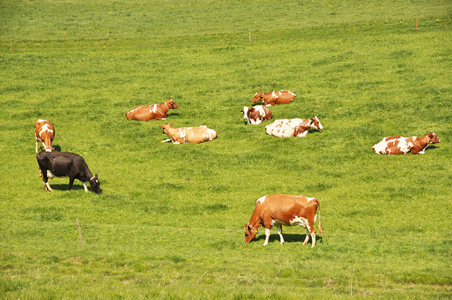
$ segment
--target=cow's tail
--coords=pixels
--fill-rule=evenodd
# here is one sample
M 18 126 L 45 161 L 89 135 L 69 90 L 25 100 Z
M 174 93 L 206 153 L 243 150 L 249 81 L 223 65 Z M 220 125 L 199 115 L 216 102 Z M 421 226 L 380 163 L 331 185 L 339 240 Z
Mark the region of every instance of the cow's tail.
M 319 227 L 319 234 L 322 234 L 323 233 L 323 229 L 321 224 L 320 211 L 320 201 L 317 199 L 316 199 L 318 211 Z

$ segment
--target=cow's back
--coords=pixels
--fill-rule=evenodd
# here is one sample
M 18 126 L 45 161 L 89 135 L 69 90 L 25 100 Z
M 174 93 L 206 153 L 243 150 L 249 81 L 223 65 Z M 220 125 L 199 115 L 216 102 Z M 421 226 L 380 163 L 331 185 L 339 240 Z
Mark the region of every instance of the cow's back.
M 402 137 L 398 136 L 389 136 L 391 137 L 386 137 L 381 141 L 373 146 L 373 151 L 378 154 L 394 155 L 398 155 L 405 154 L 409 152 L 412 146 L 412 142 L 409 142 L 409 138 Z
M 290 225 L 290 221 L 294 219 L 294 215 L 298 217 L 303 216 L 314 215 L 317 207 L 317 201 L 314 197 L 309 199 L 301 195 L 272 194 L 274 195 L 267 195 L 263 201 L 260 198 L 261 206 L 261 217 L 265 220 L 269 220 L 270 218 L 273 220 L 277 220 L 286 224 L 286 225 Z
M 84 159 L 79 155 L 73 153 L 67 152 L 40 152 L 37 156 L 38 163 L 40 167 L 43 172 L 48 170 L 52 172 L 52 174 L 58 177 L 69 176 L 75 173 L 79 174 L 78 173 L 84 169 L 87 165 Z
M 184 128 L 185 136 L 185 142 L 188 143 L 199 143 L 212 140 L 216 138 L 217 134 L 215 130 L 208 128 L 205 126 L 201 126 L 199 127 L 190 127 Z
M 277 137 L 290 137 L 294 136 L 294 129 L 291 125 L 291 120 L 287 119 L 278 119 L 273 122 L 265 127 L 266 133 Z

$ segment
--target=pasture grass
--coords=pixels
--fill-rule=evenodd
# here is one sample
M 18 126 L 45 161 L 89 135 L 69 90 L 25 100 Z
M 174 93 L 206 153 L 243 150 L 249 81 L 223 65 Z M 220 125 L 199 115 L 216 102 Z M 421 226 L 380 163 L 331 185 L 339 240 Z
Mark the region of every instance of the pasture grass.
M 155 1 L 23 1 L 3 1 L 0 5 L 0 104 L 1 198 L 0 223 L 0 295 L 6 299 L 94 298 L 98 299 L 193 298 L 260 299 L 339 298 L 375 296 L 381 298 L 449 298 L 451 294 L 451 241 L 449 213 L 451 209 L 451 86 L 450 3 L 446 1 L 287 1 L 217 2 Z M 250 219 L 257 198 L 270 193 L 302 194 L 320 199 L 323 231 L 316 248 L 301 246 L 306 232 L 300 228 L 284 228 L 286 242 L 282 247 L 275 229 L 265 248 L 263 230 L 251 244 L 244 243 L 243 225 Z M 53 194 L 43 191 L 34 152 L 34 124 L 38 118 L 50 119 L 56 128 L 56 149 L 82 154 L 93 173 L 98 173 L 103 194 L 85 193 L 77 180 L 71 192 L 66 192 L 68 178 L 52 179 Z M 245 126 L 240 111 L 258 90 L 265 91 L 289 89 L 299 95 L 292 104 L 271 107 L 275 119 L 318 116 L 325 130 L 310 133 L 304 138 L 280 139 L 265 135 L 264 126 Z M 389 135 L 420 136 L 430 131 L 437 133 L 442 143 L 429 147 L 424 155 L 380 156 L 372 153 L 371 146 Z M 178 127 L 206 125 L 219 133 L 216 140 L 198 145 L 159 143 L 166 138 L 159 126 L 168 121 Z M 137 122 L 125 120 L 125 112 L 137 105 L 159 103 L 171 97 L 181 108 L 170 111 L 166 121 Z M 82 251 L 75 219 L 79 218 L 86 247 Z

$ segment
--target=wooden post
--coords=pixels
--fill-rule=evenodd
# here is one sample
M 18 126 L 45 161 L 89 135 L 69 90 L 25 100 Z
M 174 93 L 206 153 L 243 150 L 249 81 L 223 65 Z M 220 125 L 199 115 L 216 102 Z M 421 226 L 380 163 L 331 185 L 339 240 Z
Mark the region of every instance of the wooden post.
M 251 32 L 249 27 L 249 40 L 250 46 L 252 43 L 251 36 Z
M 80 226 L 78 218 L 76 218 L 76 221 L 78 229 L 81 242 L 82 246 L 83 251 L 84 249 L 84 243 L 82 235 Z

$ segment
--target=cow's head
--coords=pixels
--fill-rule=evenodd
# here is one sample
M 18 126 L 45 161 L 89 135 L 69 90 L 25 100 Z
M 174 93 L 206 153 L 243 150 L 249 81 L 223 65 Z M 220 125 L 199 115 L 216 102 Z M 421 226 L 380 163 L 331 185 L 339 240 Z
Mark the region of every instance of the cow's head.
M 248 243 L 253 240 L 256 235 L 258 232 L 258 230 L 256 229 L 248 223 L 246 224 L 245 225 L 245 241 Z
M 245 120 L 249 119 L 248 118 L 249 112 L 250 107 L 249 109 L 247 106 L 244 106 L 244 107 L 241 111 L 243 114 Z
M 163 133 L 168 134 L 168 129 L 172 127 L 173 127 L 173 123 L 170 124 L 166 123 L 164 125 L 158 126 L 163 129 Z
M 100 188 L 100 183 L 98 179 L 98 175 L 96 173 L 90 180 L 90 185 L 92 190 L 96 192 L 97 194 L 101 194 L 102 192 L 102 190 Z
M 427 135 L 429 139 L 429 143 L 440 143 L 440 139 L 438 139 L 437 135 L 433 132 L 428 133 L 430 134 L 425 134 Z
M 323 127 L 320 122 L 317 116 L 315 116 L 315 117 L 311 119 L 311 128 L 314 128 L 319 130 L 323 130 Z
M 176 103 L 170 98 L 166 101 L 166 102 L 168 106 L 168 108 L 173 109 L 178 109 L 178 107 Z
M 263 92 L 262 94 L 259 90 L 254 96 L 252 100 L 253 103 L 261 101 L 263 101 L 263 96 L 264 98 Z
M 41 147 L 42 150 L 46 152 L 51 152 L 55 150 L 55 147 L 53 147 L 45 145 L 45 147 Z

